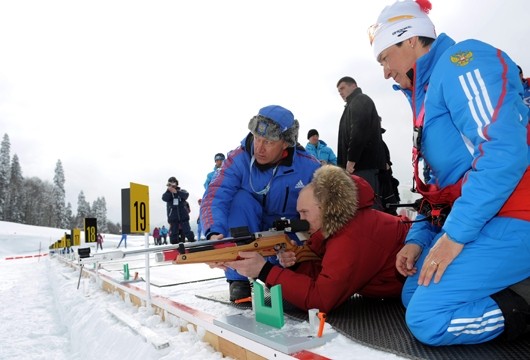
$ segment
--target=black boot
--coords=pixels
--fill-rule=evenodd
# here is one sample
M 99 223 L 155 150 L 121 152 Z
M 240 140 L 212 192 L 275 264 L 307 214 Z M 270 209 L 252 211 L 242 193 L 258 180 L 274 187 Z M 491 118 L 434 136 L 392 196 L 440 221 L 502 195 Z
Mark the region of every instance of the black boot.
M 530 278 L 528 278 L 524 280 L 509 287 L 510 289 L 520 296 L 529 304 L 530 304 Z
M 513 286 L 490 296 L 498 305 L 504 317 L 504 330 L 502 337 L 506 340 L 510 341 L 516 339 L 527 332 L 528 323 L 530 325 L 529 318 L 530 310 L 527 300 L 514 291 Z
M 230 301 L 234 302 L 235 301 L 240 299 L 247 298 L 251 296 L 251 289 L 250 284 L 248 280 L 229 280 L 229 287 Z

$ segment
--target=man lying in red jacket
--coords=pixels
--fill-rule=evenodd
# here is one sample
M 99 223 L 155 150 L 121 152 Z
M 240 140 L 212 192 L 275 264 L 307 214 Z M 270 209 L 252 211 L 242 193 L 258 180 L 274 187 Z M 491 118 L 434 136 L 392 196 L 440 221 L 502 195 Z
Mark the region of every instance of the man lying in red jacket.
M 289 251 L 279 254 L 280 266 L 271 264 L 256 252 L 240 252 L 241 260 L 223 263 L 223 266 L 235 269 L 242 275 L 262 280 L 267 286 L 282 285 L 282 293 L 285 300 L 303 310 L 316 308 L 326 313 L 337 307 L 354 294 L 377 298 L 400 297 L 404 279 L 397 272 L 395 266 L 396 255 L 403 245 L 410 224 L 403 222 L 402 218 L 372 209 L 374 193 L 369 184 L 361 178 L 347 173 L 339 167 L 328 165 L 322 167 L 315 172 L 313 179 L 300 193 L 297 204 L 301 219 L 308 221 L 310 225 L 309 233 L 310 237 L 306 243 L 322 260 L 295 263 L 295 253 Z

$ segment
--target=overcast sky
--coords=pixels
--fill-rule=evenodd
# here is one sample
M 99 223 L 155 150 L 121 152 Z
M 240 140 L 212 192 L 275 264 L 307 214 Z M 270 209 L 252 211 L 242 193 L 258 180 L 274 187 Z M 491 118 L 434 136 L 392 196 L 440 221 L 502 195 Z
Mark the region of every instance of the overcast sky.
M 173 175 L 190 194 L 194 220 L 197 215 L 197 199 L 202 196 L 205 176 L 213 167 L 215 153 L 228 151 L 236 147 L 247 132 L 248 121 L 263 105 L 278 104 L 290 109 L 301 124 L 299 140 L 305 146 L 308 129 L 317 128 L 323 141 L 336 150 L 338 124 L 344 104 L 336 89 L 336 80 L 346 75 L 354 77 L 364 92 L 373 98 L 387 130 L 384 138 L 390 148 L 395 174 L 402 184 L 409 184 L 412 174 L 410 151 L 411 128 L 410 109 L 404 97 L 391 90 L 391 81 L 384 80 L 381 67 L 374 60 L 367 36 L 367 29 L 389 1 L 238 0 L 234 1 L 201 0 L 187 1 L 20 1 L 0 0 L 0 137 L 7 132 L 11 142 L 11 156 L 18 154 L 24 178 L 35 176 L 52 182 L 56 163 L 60 158 L 65 171 L 67 200 L 76 212 L 78 195 L 82 190 L 90 203 L 103 195 L 106 199 L 109 220 L 121 222 L 121 190 L 133 182 L 149 186 L 151 222 L 152 227 L 165 223 L 165 207 L 161 199 L 168 178 Z M 438 33 L 445 32 L 455 39 L 478 38 L 505 50 L 530 75 L 530 64 L 528 6 L 524 0 L 432 0 L 433 8 L 430 14 Z

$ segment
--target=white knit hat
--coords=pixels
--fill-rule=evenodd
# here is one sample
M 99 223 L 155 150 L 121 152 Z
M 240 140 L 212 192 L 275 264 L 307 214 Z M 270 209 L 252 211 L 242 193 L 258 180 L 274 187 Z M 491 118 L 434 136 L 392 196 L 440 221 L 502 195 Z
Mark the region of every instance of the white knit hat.
M 427 14 L 431 8 L 431 3 L 427 0 L 398 0 L 393 4 L 385 7 L 379 16 L 376 24 L 371 26 L 369 30 L 370 39 L 376 60 L 381 52 L 391 46 L 415 36 L 423 36 L 435 39 L 436 35 L 435 28 Z

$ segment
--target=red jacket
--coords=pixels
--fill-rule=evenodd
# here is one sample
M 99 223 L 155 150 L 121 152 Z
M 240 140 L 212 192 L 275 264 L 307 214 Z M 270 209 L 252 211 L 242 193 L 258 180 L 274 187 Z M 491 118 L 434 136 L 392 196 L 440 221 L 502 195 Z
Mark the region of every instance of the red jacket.
M 369 184 L 362 179 L 355 177 L 359 190 L 359 204 L 355 216 L 326 240 L 320 231 L 312 235 L 306 244 L 317 254 L 321 256 L 322 260 L 302 262 L 289 269 L 285 269 L 279 266 L 272 267 L 265 280 L 268 286 L 281 284 L 284 299 L 301 309 L 317 308 L 321 311 L 328 312 L 342 303 L 356 293 L 369 297 L 400 297 L 404 279 L 397 272 L 395 266 L 396 255 L 403 245 L 410 225 L 402 222 L 402 218 L 371 209 L 374 194 Z

